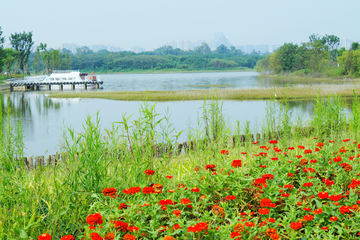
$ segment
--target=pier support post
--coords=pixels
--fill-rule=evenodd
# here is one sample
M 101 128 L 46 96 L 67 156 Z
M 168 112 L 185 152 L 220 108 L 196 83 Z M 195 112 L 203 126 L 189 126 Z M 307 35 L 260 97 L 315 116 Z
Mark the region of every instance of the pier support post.
M 99 84 L 96 84 L 95 88 L 98 89 L 99 89 Z
M 38 85 L 34 85 L 34 91 L 39 90 L 39 86 Z
M 84 90 L 87 90 L 87 84 L 84 84 Z
M 59 90 L 63 90 L 63 85 L 61 83 L 59 86 Z
M 71 84 L 71 90 L 75 90 L 75 84 Z
M 47 85 L 47 90 L 51 90 L 51 85 L 49 85 L 51 84 Z

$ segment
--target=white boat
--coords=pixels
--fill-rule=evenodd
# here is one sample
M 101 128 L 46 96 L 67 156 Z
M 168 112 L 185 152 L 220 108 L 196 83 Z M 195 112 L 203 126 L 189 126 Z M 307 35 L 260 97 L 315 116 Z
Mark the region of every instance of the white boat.
M 93 81 L 96 82 L 96 81 L 100 81 L 100 77 L 92 74 L 90 76 L 86 73 L 82 73 L 78 70 L 54 70 L 50 76 L 44 75 L 40 76 L 36 76 L 26 77 L 23 79 L 26 81 L 36 82 L 53 83 L 64 83 L 62 84 L 71 83 L 77 83 Z

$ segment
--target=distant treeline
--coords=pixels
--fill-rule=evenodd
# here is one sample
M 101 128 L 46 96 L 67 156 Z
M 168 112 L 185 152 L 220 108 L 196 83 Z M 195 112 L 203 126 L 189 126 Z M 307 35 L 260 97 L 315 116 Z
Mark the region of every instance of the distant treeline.
M 208 44 L 204 43 L 193 50 L 185 51 L 177 48 L 175 49 L 170 46 L 165 46 L 153 51 L 138 53 L 128 51 L 118 52 L 110 52 L 106 50 L 102 50 L 95 52 L 86 47 L 78 48 L 75 54 L 65 49 L 57 50 L 52 49 L 48 51 L 41 44 L 35 53 L 31 54 L 29 63 L 34 73 L 48 72 L 48 69 L 80 69 L 81 71 L 112 72 L 154 71 L 169 70 L 182 70 L 186 71 L 203 70 L 243 69 L 250 68 L 254 68 L 258 60 L 264 58 L 265 56 L 257 52 L 248 55 L 234 47 L 229 48 L 224 45 L 220 45 L 215 51 L 211 51 Z
M 337 36 L 331 35 L 326 35 L 322 37 L 318 35 L 314 34 L 309 37 L 309 42 L 306 42 L 299 45 L 291 43 L 286 43 L 272 53 L 268 55 L 263 59 L 259 60 L 255 68 L 256 70 L 265 74 L 285 74 L 289 73 L 294 76 L 329 77 L 360 77 L 360 49 L 358 41 L 353 43 L 351 49 L 347 50 L 344 48 L 338 49 L 340 40 Z

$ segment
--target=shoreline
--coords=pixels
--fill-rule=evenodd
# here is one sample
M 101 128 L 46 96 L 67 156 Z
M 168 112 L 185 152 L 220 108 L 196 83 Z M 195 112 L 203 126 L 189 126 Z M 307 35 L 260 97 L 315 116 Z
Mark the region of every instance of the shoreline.
M 331 80 L 336 81 L 350 81 L 348 82 L 360 81 L 360 78 L 352 78 L 334 77 L 330 77 L 326 78 L 322 77 L 322 78 L 307 76 L 300 76 L 282 75 L 269 75 L 259 74 L 258 77 L 263 78 L 272 78 L 283 79 L 287 79 L 304 80 L 308 80 L 323 81 L 327 81 Z
M 316 99 L 320 89 L 320 96 L 325 97 L 333 95 L 337 95 L 343 98 L 350 98 L 354 96 L 353 90 L 360 97 L 360 85 L 356 85 L 331 85 L 307 86 L 286 87 L 272 88 L 265 88 L 259 89 L 255 88 L 249 89 L 233 89 L 235 88 L 215 89 L 183 90 L 161 91 L 111 91 L 71 92 L 45 92 L 49 98 L 95 98 L 124 101 L 173 101 L 205 100 L 212 100 L 215 96 L 220 100 L 268 100 L 273 99 L 282 100 L 286 98 L 289 100 L 307 100 Z
M 116 74 L 160 74 L 165 73 L 163 74 L 170 73 L 199 73 L 218 72 L 255 72 L 255 70 L 253 69 L 231 69 L 227 70 L 200 70 L 186 71 L 178 70 L 160 71 L 155 71 L 151 70 L 147 71 L 147 70 L 140 71 L 122 72 L 98 72 L 95 74 L 99 75 Z

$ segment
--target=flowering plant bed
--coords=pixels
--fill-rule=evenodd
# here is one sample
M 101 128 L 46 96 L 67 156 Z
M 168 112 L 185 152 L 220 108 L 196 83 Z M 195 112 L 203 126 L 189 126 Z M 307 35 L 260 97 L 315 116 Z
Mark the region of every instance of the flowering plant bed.
M 214 160 L 211 156 L 206 164 L 194 168 L 187 178 L 180 181 L 168 173 L 155 169 L 148 169 L 143 172 L 148 181 L 130 187 L 110 186 L 103 190 L 102 194 L 92 194 L 96 200 L 89 208 L 90 215 L 83 219 L 84 224 L 78 239 L 106 240 L 119 239 L 162 239 L 166 240 L 177 239 L 354 239 L 360 236 L 359 216 L 360 188 L 359 143 L 348 140 L 323 142 L 315 138 L 307 142 L 306 146 L 288 146 L 282 142 L 282 150 L 275 139 L 261 147 L 256 141 L 248 152 L 243 152 L 234 159 L 231 150 L 221 151 Z M 39 235 L 39 240 L 51 239 L 50 234 Z M 74 239 L 70 236 L 64 236 L 61 240 Z

